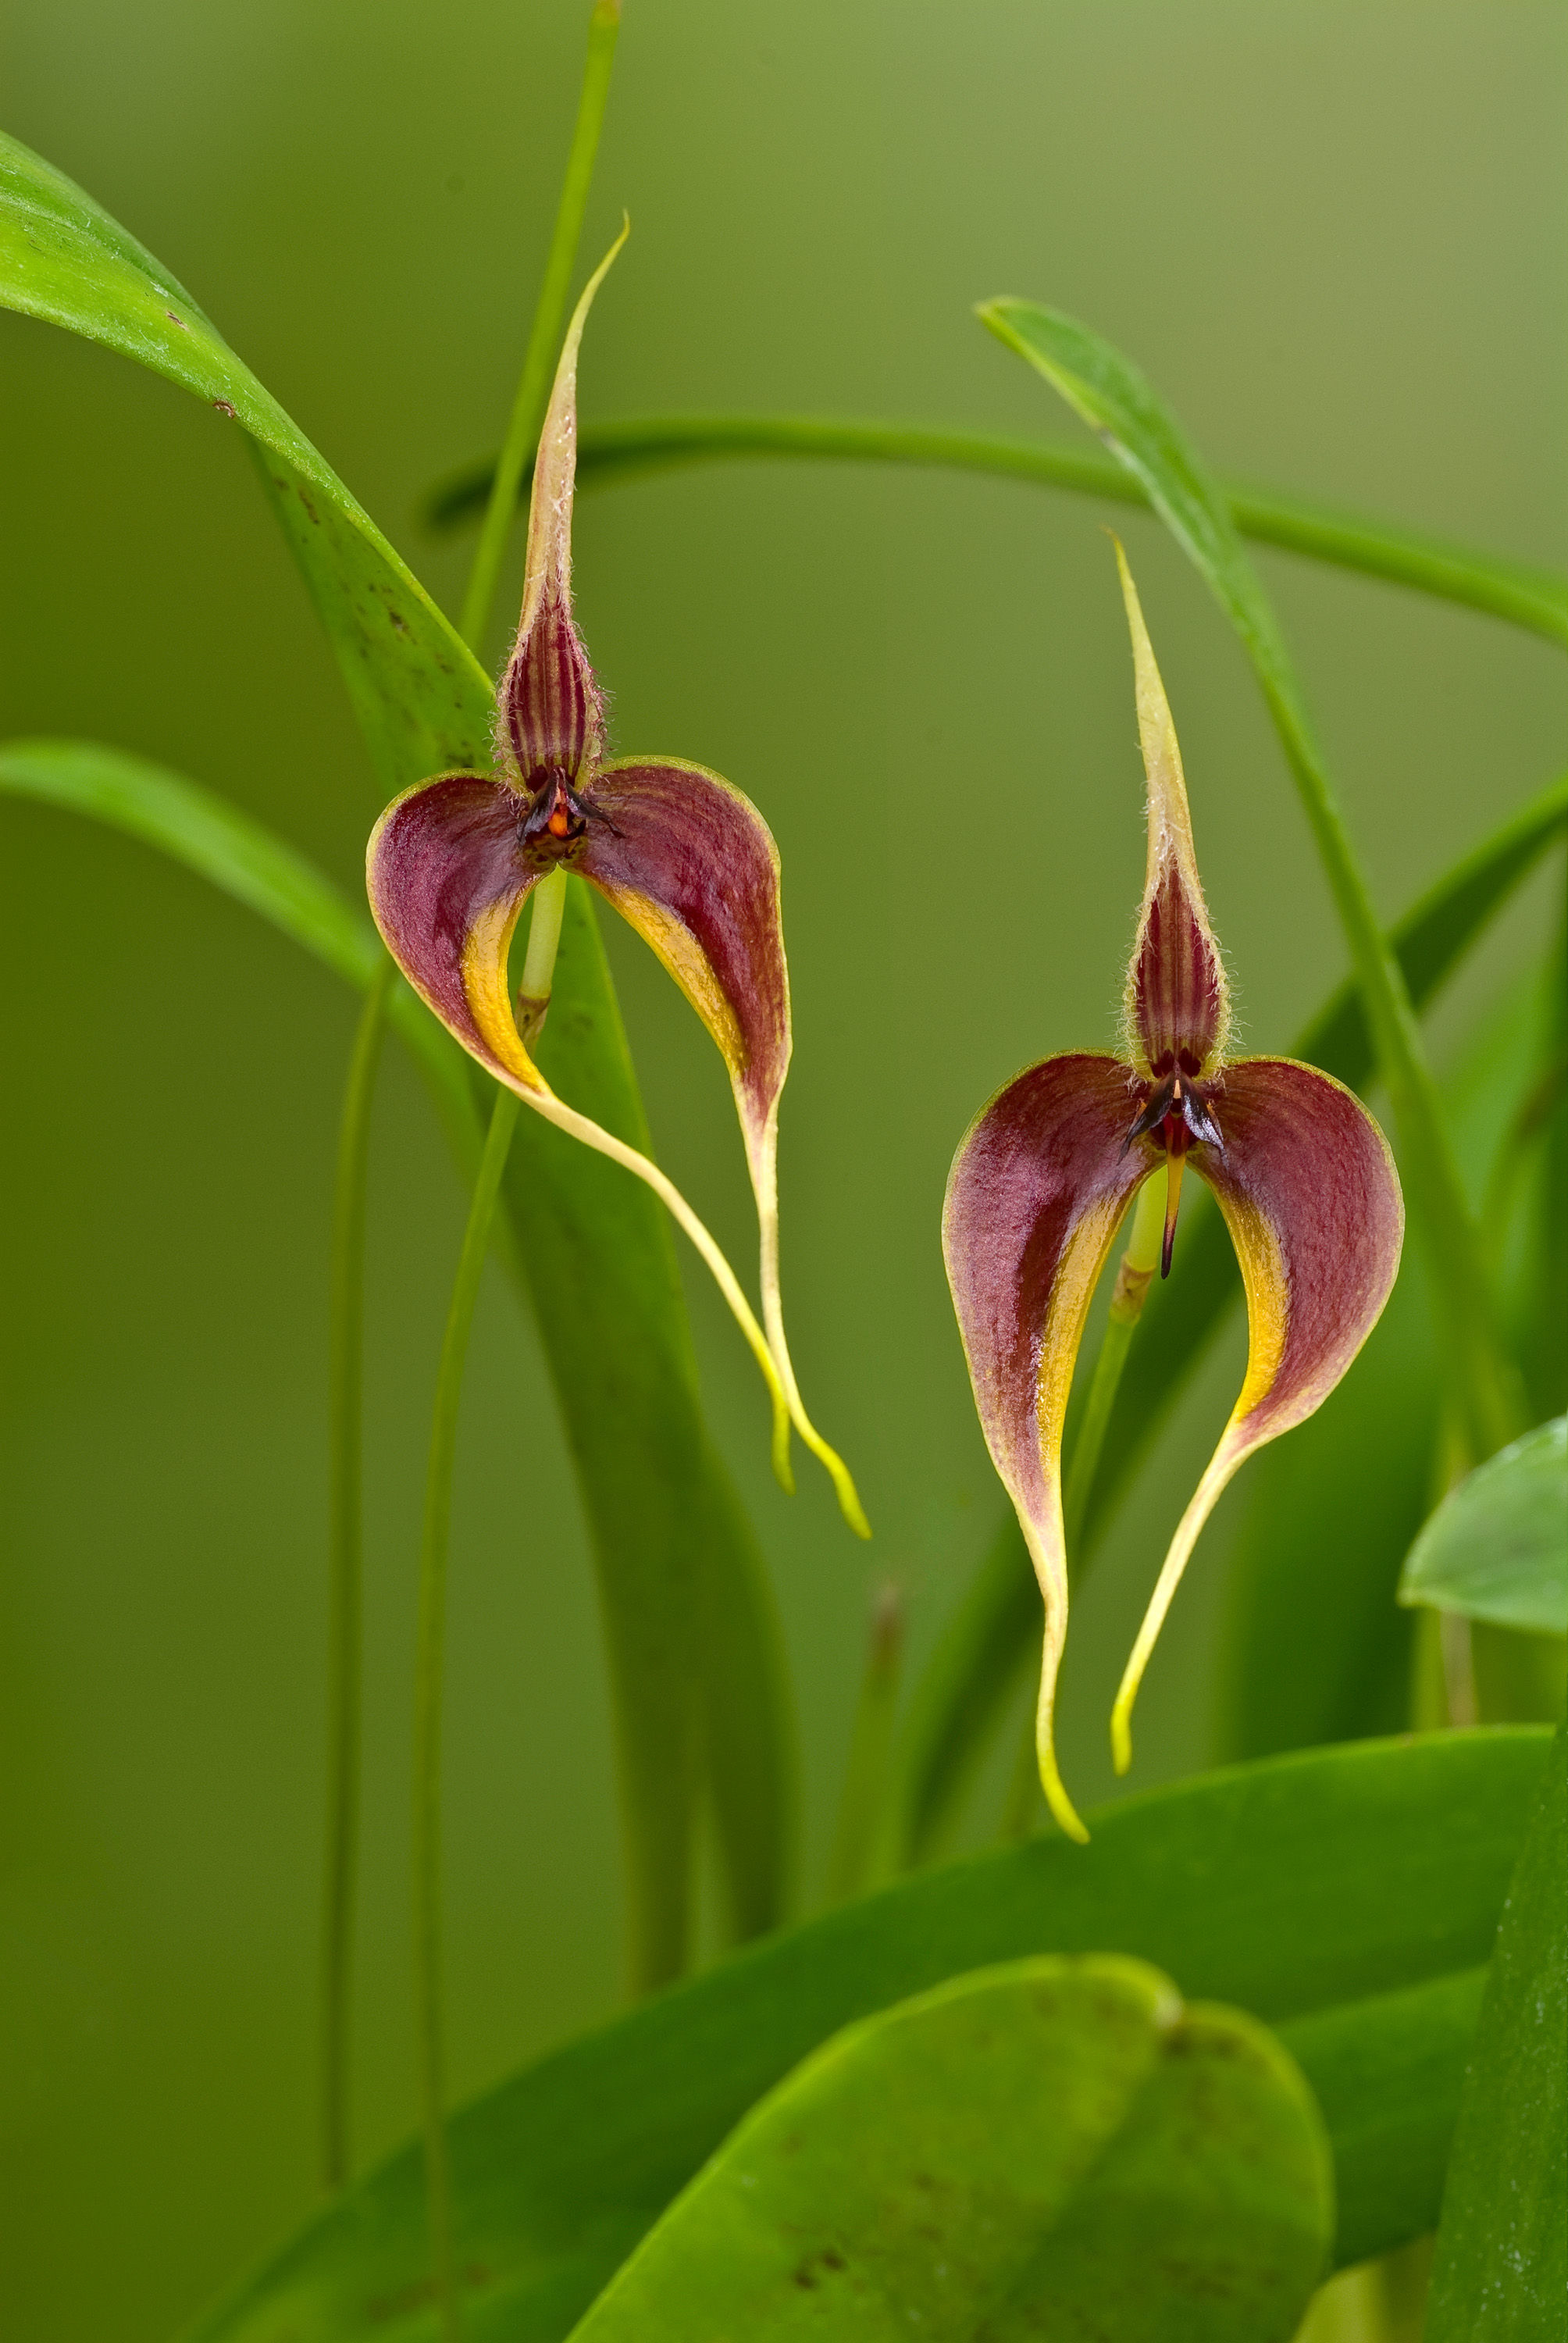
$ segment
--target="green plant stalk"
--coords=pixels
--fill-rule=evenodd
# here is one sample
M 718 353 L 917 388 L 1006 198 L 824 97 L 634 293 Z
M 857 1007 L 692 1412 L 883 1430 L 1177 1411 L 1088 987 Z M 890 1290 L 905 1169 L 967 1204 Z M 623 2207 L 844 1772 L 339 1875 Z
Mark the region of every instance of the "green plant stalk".
M 826 1900 L 830 1906 L 849 1900 L 878 1884 L 886 1854 L 887 1800 L 904 1637 L 904 1604 L 898 1587 L 889 1583 L 874 1597 L 869 1629 L 867 1656 L 851 1736 L 828 1875 Z
M 329 1390 L 329 1604 L 327 1783 L 321 1980 L 321 2142 L 323 2183 L 330 2194 L 346 2185 L 351 2167 L 350 2026 L 360 1777 L 362 1584 L 363 1569 L 362 1453 L 364 1241 L 370 1111 L 396 967 L 385 954 L 367 992 L 353 1046 L 340 1124 L 330 1272 Z
M 579 106 L 551 240 L 513 409 L 493 480 L 462 608 L 458 631 L 479 655 L 522 483 L 529 476 L 553 373 L 608 95 L 620 19 L 620 0 L 597 0 L 591 16 Z
M 453 1471 L 458 1410 L 471 1325 L 500 1184 L 522 1101 L 511 1091 L 498 1088 L 458 1261 L 438 1370 L 427 1476 L 419 1572 L 415 1689 L 413 1824 L 414 1944 L 427 2201 L 430 2252 L 444 2343 L 457 2343 L 459 2332 L 445 2091 L 442 1936 L 440 1787 L 445 1616 Z
M 699 1781 L 687 1753 L 706 1748 L 737 1927 L 745 1935 L 778 1926 L 788 1895 L 799 1773 L 793 1714 L 776 1604 L 752 1526 L 706 1429 L 669 1217 L 647 1190 L 530 1115 L 518 1127 L 497 1237 L 535 1311 L 589 1531 L 611 1664 L 635 1982 L 643 1988 L 678 1975 L 689 1955 L 689 1849 Z M 161 375 L 242 431 L 330 643 L 383 799 L 437 773 L 485 769 L 494 731 L 494 682 L 343 483 L 161 263 L 63 174 L 0 133 L 0 304 L 75 333 Z M 305 860 L 216 796 L 164 769 L 88 743 L 29 742 L 0 754 L 0 784 L 106 821 L 169 851 L 305 944 L 339 975 L 363 988 L 380 957 L 376 932 Z M 555 1016 L 543 1038 L 546 1074 L 580 1110 L 645 1151 L 650 1143 L 608 964 L 589 905 L 568 885 Z M 427 1078 L 466 1176 L 477 1170 L 491 1100 L 488 1084 L 405 985 L 397 985 L 388 1012 Z
M 1403 971 L 1379 920 L 1326 771 L 1322 764 L 1287 669 L 1282 680 L 1269 672 L 1268 644 L 1256 648 L 1247 645 L 1311 824 L 1360 982 L 1379 1065 L 1402 1144 L 1404 1183 L 1425 1253 L 1445 1373 L 1473 1465 L 1496 1451 L 1520 1428 L 1479 1229 L 1471 1214 Z M 1271 662 L 1283 669 L 1285 655 L 1276 638 Z
M 582 427 L 578 451 L 578 486 L 586 490 L 690 463 L 764 458 L 890 464 L 1007 478 L 1136 506 L 1150 502 L 1141 485 L 1112 458 L 1074 448 L 999 435 L 865 420 L 779 415 L 672 415 L 616 419 Z M 1259 542 L 1483 612 L 1568 649 L 1568 579 L 1352 515 L 1328 510 L 1273 490 L 1227 483 L 1220 489 L 1239 533 Z M 465 468 L 432 491 L 424 508 L 430 525 L 444 529 L 463 526 L 490 500 L 499 470 L 494 458 Z

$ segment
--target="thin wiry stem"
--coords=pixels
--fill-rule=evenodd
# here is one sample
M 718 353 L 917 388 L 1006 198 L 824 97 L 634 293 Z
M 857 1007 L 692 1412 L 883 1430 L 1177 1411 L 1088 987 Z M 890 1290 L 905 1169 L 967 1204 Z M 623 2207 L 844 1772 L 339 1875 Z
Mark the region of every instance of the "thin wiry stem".
M 766 415 L 671 416 L 619 419 L 582 427 L 578 449 L 578 484 L 585 490 L 689 463 L 769 458 L 883 463 L 980 473 L 1136 505 L 1148 503 L 1139 484 L 1111 458 L 1086 450 L 997 435 L 867 420 Z M 1486 613 L 1568 648 L 1568 579 L 1360 517 L 1325 509 L 1280 493 L 1231 483 L 1222 489 L 1234 524 L 1243 537 Z M 500 475 L 495 461 L 468 468 L 431 493 L 426 517 L 438 528 L 460 527 L 494 497 Z M 515 503 L 526 481 L 521 472 L 511 492 Z
M 428 2227 L 444 2343 L 457 2343 L 459 2323 L 446 2111 L 441 1946 L 442 1913 L 439 1820 L 442 1665 L 445 1642 L 445 1598 L 457 1413 L 475 1301 L 520 1101 L 503 1088 L 498 1091 L 476 1184 L 450 1307 L 438 1375 L 427 1483 L 420 1574 L 416 1684 L 413 1835 L 415 1945 Z M 464 601 L 460 632 L 479 656 L 521 480 L 532 458 L 544 412 L 597 150 L 619 23 L 621 0 L 595 0 L 576 125 L 545 272 L 533 317 L 521 377 Z M 548 1006 L 560 923 L 558 889 L 530 940 L 527 979 L 536 1024 Z
M 607 99 L 620 18 L 620 0 L 597 0 L 591 16 L 579 106 L 552 237 L 507 437 L 494 468 L 485 516 L 462 609 L 459 630 L 478 656 L 494 598 L 500 567 L 523 482 L 528 478 L 549 390 Z
M 879 1587 L 872 1602 L 866 1661 L 842 1788 L 827 1881 L 827 1903 L 835 1906 L 868 1891 L 876 1883 L 886 1855 L 887 1795 L 895 1728 L 905 1624 L 904 1604 L 899 1588 L 890 1582 Z
M 446 2110 L 442 1974 L 440 1782 L 445 1614 L 454 1457 L 459 1402 L 474 1310 L 502 1177 L 521 1103 L 510 1091 L 498 1088 L 466 1229 L 449 1308 L 437 1378 L 427 1467 L 420 1560 L 416 1663 L 413 1825 L 414 1936 L 427 2215 L 443 2343 L 457 2343 L 459 2322 Z
M 323 2181 L 330 2194 L 346 2185 L 351 2167 L 350 2022 L 360 1787 L 364 1239 L 370 1111 L 395 967 L 384 955 L 367 992 L 351 1055 L 340 1127 L 334 1216 L 330 1292 L 330 1365 L 328 1739 L 321 1991 L 321 2108 Z
M 446 2117 L 441 1946 L 442 1919 L 439 1819 L 441 1674 L 445 1639 L 445 1595 L 457 1412 L 475 1300 L 520 1100 L 498 1089 L 474 1192 L 443 1345 L 427 1471 L 420 1575 L 415 1724 L 414 1852 L 415 1941 L 428 2226 L 444 2343 L 457 2343 L 459 2324 Z M 532 460 L 548 397 L 601 127 L 620 18 L 620 0 L 595 0 L 578 109 L 544 276 L 531 324 L 523 368 L 465 598 L 459 631 L 479 656 L 521 481 Z M 528 974 L 536 1023 L 548 1005 L 559 930 L 560 902 L 553 899 L 531 941 Z

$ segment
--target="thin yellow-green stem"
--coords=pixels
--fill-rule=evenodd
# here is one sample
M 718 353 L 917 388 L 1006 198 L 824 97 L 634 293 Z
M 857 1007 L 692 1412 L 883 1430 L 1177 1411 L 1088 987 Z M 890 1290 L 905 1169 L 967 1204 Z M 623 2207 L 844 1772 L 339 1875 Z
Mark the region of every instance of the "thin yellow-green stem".
M 459 1403 L 473 1314 L 502 1176 L 521 1103 L 508 1090 L 498 1088 L 471 1203 L 448 1313 L 438 1371 L 427 1467 L 421 1546 L 416 1655 L 413 1819 L 414 1947 L 428 2228 L 443 2343 L 457 2343 L 459 2330 L 445 2091 L 440 1808 L 443 1668 L 453 1465 Z
M 886 1856 L 887 1803 L 904 1634 L 904 1604 L 898 1586 L 887 1583 L 875 1595 L 869 1626 L 868 1649 L 829 1867 L 826 1901 L 834 1906 L 864 1893 L 876 1885 Z
M 479 656 L 521 485 L 532 461 L 547 403 L 603 118 L 620 19 L 620 0 L 596 0 L 591 17 L 578 111 L 550 245 L 513 409 L 493 480 L 462 609 L 459 631 Z
M 327 1775 L 321 1978 L 321 2152 L 324 2186 L 334 2194 L 347 2183 L 351 2167 L 350 2033 L 360 1771 L 363 1537 L 362 1486 L 364 1237 L 370 1112 L 395 967 L 384 955 L 367 989 L 351 1055 L 340 1125 L 333 1227 L 329 1316 L 329 1596 Z
M 414 1890 L 416 1960 L 428 2226 L 444 2343 L 457 2343 L 458 2318 L 446 2117 L 441 1946 L 442 1915 L 439 1820 L 441 1686 L 447 1568 L 457 1413 L 473 1311 L 502 1176 L 521 1101 L 499 1089 L 474 1192 L 443 1347 L 427 1480 L 418 1613 L 414 1775 Z M 541 425 L 597 152 L 620 17 L 620 0 L 595 0 L 578 109 L 544 276 L 531 324 L 523 368 L 464 601 L 459 631 L 479 657 L 519 487 Z M 564 905 L 564 885 L 541 888 L 532 920 L 523 988 L 536 1028 L 548 1001 Z

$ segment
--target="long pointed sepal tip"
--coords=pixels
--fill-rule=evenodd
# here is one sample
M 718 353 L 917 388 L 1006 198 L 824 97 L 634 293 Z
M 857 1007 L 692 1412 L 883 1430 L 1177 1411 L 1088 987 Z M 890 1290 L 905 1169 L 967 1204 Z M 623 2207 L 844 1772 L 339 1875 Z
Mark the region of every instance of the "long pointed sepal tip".
M 1136 1685 L 1132 1690 L 1118 1696 L 1111 1719 L 1111 1736 L 1113 1768 L 1119 1777 L 1123 1776 L 1130 1771 L 1132 1759 L 1131 1727 L 1131 1711 L 1136 1690 Z
M 1090 1835 L 1068 1795 L 1057 1767 L 1053 1750 L 1048 1746 L 1037 1751 L 1042 1791 L 1051 1815 L 1065 1835 L 1079 1844 L 1089 1844 Z
M 790 1422 L 787 1407 L 779 1401 L 775 1403 L 771 1444 L 771 1460 L 774 1475 L 782 1492 L 789 1496 L 795 1493 L 795 1483 L 790 1454 Z
M 864 1541 L 870 1541 L 872 1531 L 858 1495 L 854 1483 L 847 1469 L 840 1463 L 833 1477 L 842 1515 L 852 1533 Z
M 870 1540 L 872 1533 L 851 1475 L 842 1460 L 821 1436 L 797 1419 L 797 1428 L 832 1480 L 842 1516 L 853 1534 L 863 1540 Z

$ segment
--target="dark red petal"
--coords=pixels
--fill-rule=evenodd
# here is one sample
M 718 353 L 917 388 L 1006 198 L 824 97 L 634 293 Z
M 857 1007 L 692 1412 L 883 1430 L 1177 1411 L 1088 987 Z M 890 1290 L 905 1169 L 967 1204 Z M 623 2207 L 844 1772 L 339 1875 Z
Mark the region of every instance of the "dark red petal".
M 995 1465 L 1014 1503 L 1041 1587 L 1047 1614 L 1038 1735 L 1043 1784 L 1060 1822 L 1077 1835 L 1082 1829 L 1056 1775 L 1050 1739 L 1055 1679 L 1066 1630 L 1068 1594 L 1060 1493 L 1060 1443 L 1067 1400 L 1089 1303 L 1127 1202 L 1156 1160 L 1146 1141 L 1124 1148 L 1132 1101 L 1128 1066 L 1106 1055 L 1057 1056 L 1030 1069 L 990 1101 L 961 1143 L 950 1175 L 943 1222 L 944 1254 L 981 1424 Z
M 526 804 L 508 785 L 474 775 L 454 775 L 417 787 L 392 802 L 373 831 L 367 852 L 367 885 L 372 910 L 383 938 L 406 977 L 466 1050 L 558 1128 L 631 1172 L 659 1196 L 702 1254 L 754 1353 L 773 1396 L 775 1467 L 788 1487 L 790 1401 L 772 1347 L 721 1251 L 690 1206 L 656 1164 L 557 1097 L 534 1064 L 518 1031 L 509 990 L 508 952 L 522 905 L 541 874 L 522 861 L 517 836 Z
M 603 768 L 585 791 L 585 802 L 606 820 L 591 821 L 573 866 L 599 889 L 649 942 L 695 1007 L 727 1061 L 753 1165 L 773 1126 L 791 1051 L 789 985 L 780 918 L 779 856 L 770 833 L 759 811 L 742 793 L 704 768 L 673 759 L 628 759 Z
M 1192 1167 L 1214 1190 L 1238 1253 L 1249 1307 L 1249 1360 L 1242 1390 L 1221 1442 L 1173 1539 L 1120 1691 L 1111 1725 L 1119 1768 L 1128 1762 L 1130 1709 L 1151 1650 L 1198 1535 L 1223 1489 L 1250 1453 L 1310 1416 L 1341 1380 L 1378 1320 L 1397 1273 L 1404 1231 L 1402 1198 L 1390 1151 L 1377 1124 L 1352 1091 L 1315 1069 L 1292 1061 L 1256 1058 L 1231 1063 L 1217 1103 L 1225 1150 L 1199 1146 L 1191 1153 Z
M 367 890 L 374 917 L 390 952 L 409 981 L 463 1046 L 497 1075 L 531 1089 L 543 1084 L 516 1034 L 507 991 L 507 950 L 521 907 L 538 875 L 524 863 L 518 849 L 518 827 L 526 807 L 510 787 L 482 776 L 458 774 L 421 784 L 393 801 L 375 827 L 367 853 Z
M 726 1060 L 742 1131 L 759 1214 L 763 1321 L 797 1430 L 833 1478 L 844 1516 L 859 1535 L 870 1534 L 847 1467 L 813 1425 L 801 1402 L 785 1334 L 779 1283 L 777 1169 L 777 1111 L 791 1051 L 789 985 L 780 916 L 779 856 L 767 823 L 745 795 L 703 767 L 668 759 L 624 760 L 602 769 L 582 794 L 592 817 L 572 863 L 647 940 L 694 1006 Z
M 1219 1103 L 1226 1150 L 1194 1151 L 1192 1165 L 1216 1192 L 1241 1260 L 1249 1302 L 1250 1353 L 1247 1377 L 1230 1429 L 1251 1450 L 1307 1418 L 1342 1378 L 1380 1315 L 1397 1272 L 1403 1234 L 1403 1202 L 1390 1151 L 1378 1124 L 1352 1092 L 1316 1069 L 1288 1060 L 1252 1058 L 1228 1066 Z

